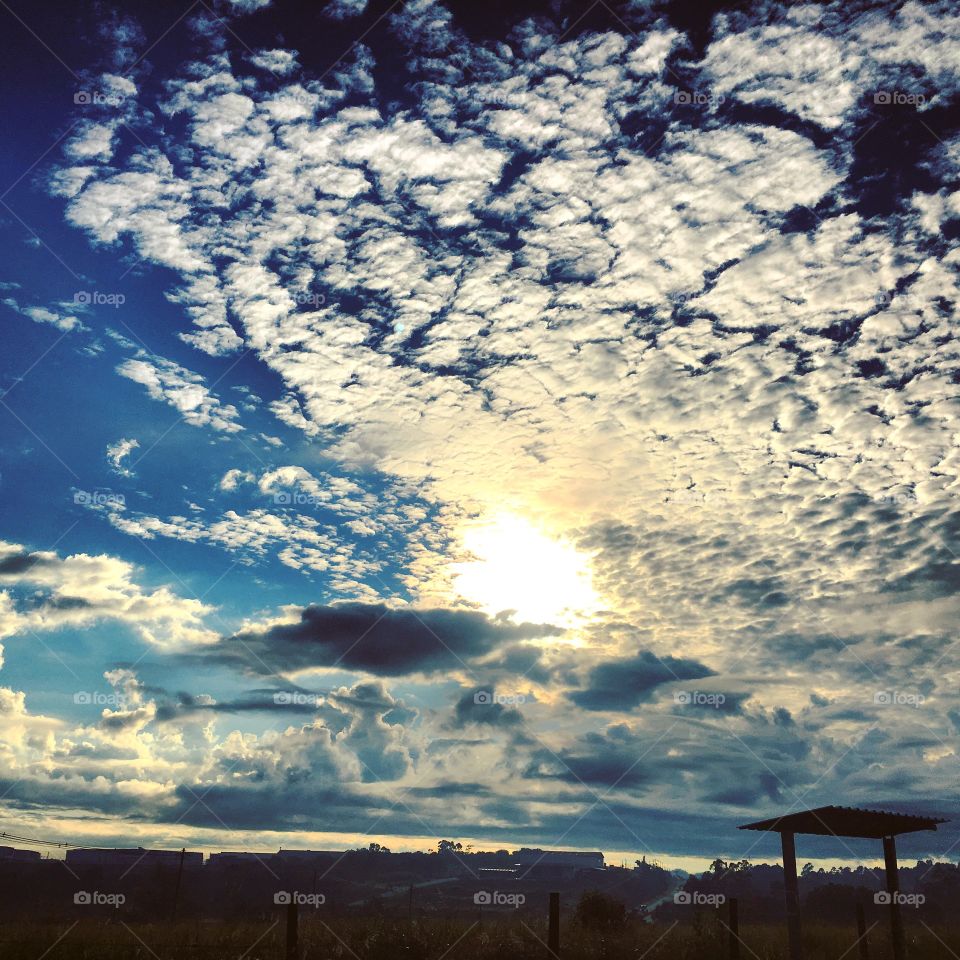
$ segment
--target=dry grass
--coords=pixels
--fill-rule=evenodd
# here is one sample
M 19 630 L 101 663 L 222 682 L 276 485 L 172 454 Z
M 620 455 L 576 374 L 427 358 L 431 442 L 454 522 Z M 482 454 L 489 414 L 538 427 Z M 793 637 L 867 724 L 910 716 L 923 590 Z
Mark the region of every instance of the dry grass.
M 273 923 L 181 922 L 171 925 L 82 920 L 74 924 L 5 924 L 0 927 L 0 954 L 7 960 L 190 960 L 279 960 L 284 957 L 284 925 L 280 919 Z M 546 924 L 517 918 L 476 921 L 435 919 L 408 921 L 382 918 L 331 918 L 328 922 L 314 919 L 301 922 L 300 953 L 302 960 L 497 960 L 546 960 Z M 729 955 L 728 932 L 715 913 L 681 925 L 629 923 L 620 931 L 606 932 L 586 929 L 572 922 L 561 927 L 562 958 L 568 960 L 725 960 Z M 860 960 L 853 929 L 807 921 L 804 933 L 805 960 Z M 960 956 L 960 928 L 927 928 L 918 923 L 908 929 L 908 960 L 958 960 Z M 740 960 L 786 960 L 786 938 L 782 926 L 753 924 L 741 928 Z M 870 960 L 891 960 L 887 929 L 879 926 L 869 933 Z

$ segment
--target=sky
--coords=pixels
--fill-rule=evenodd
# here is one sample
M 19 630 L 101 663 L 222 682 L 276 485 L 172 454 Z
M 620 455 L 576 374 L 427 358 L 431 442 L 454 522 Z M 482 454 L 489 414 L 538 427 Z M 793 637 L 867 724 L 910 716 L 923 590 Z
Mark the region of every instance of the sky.
M 370 842 L 421 850 L 446 837 L 481 847 L 575 848 L 689 864 L 724 856 L 771 859 L 777 838 L 735 827 L 777 813 L 834 803 L 960 817 L 958 802 L 960 511 L 957 507 L 959 354 L 954 321 L 960 229 L 960 18 L 950 3 L 692 4 L 651 0 L 512 3 L 238 0 L 2 5 L 0 219 L 5 255 L 0 276 L 0 831 L 69 842 L 221 849 L 342 848 Z M 900 841 L 907 856 L 957 856 L 957 823 Z M 799 855 L 876 860 L 871 843 L 805 839 Z

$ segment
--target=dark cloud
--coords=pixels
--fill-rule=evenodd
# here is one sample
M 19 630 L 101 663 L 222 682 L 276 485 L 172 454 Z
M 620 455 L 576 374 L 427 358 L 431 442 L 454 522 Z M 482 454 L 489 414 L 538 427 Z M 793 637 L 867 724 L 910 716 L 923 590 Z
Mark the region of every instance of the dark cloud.
M 353 602 L 328 606 L 310 606 L 303 609 L 298 623 L 276 625 L 262 631 L 250 630 L 225 639 L 200 655 L 258 673 L 293 671 L 317 667 L 337 667 L 385 676 L 436 672 L 459 667 L 494 650 L 500 644 L 520 639 L 561 634 L 561 628 L 546 624 L 516 624 L 472 611 L 437 609 L 422 610 L 392 609 L 383 605 Z
M 650 699 L 652 692 L 660 685 L 677 681 L 700 679 L 714 675 L 714 671 L 698 661 L 667 656 L 659 657 L 649 651 L 642 651 L 633 657 L 611 660 L 600 664 L 590 670 L 585 687 L 569 694 L 570 699 L 579 706 L 589 710 L 629 710 Z
M 35 567 L 50 564 L 50 559 L 36 553 L 22 552 L 22 553 L 7 557 L 0 561 L 0 575 L 16 576 L 25 573 Z
M 595 740 L 585 738 L 592 749 L 588 752 L 564 751 L 557 755 L 548 750 L 537 751 L 524 773 L 527 778 L 557 779 L 566 783 L 605 787 L 636 788 L 652 779 L 651 772 L 641 759 L 641 754 L 625 746 L 612 744 L 597 735 Z
M 780 784 L 777 777 L 771 774 L 760 772 L 749 782 L 739 782 L 735 785 L 713 792 L 702 798 L 707 802 L 733 806 L 750 807 L 764 800 L 778 801 L 780 797 Z
M 456 703 L 451 724 L 454 728 L 462 728 L 470 724 L 476 724 L 499 727 L 514 727 L 523 723 L 523 717 L 518 709 L 501 701 L 495 691 L 487 689 L 472 689 L 465 692 Z

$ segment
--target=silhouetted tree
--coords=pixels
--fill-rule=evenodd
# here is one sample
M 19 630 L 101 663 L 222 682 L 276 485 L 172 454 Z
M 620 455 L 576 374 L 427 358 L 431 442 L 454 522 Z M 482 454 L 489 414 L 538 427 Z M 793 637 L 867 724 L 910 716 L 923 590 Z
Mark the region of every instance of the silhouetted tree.
M 611 896 L 595 890 L 584 892 L 576 908 L 576 918 L 583 926 L 593 929 L 602 929 L 613 930 L 622 928 L 626 920 L 626 908 L 625 904 Z

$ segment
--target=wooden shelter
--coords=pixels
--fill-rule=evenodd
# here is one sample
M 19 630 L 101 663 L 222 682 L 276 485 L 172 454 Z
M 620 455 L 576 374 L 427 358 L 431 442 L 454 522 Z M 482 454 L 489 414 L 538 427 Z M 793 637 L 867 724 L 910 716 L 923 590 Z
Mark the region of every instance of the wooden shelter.
M 795 833 L 840 837 L 882 839 L 887 891 L 890 895 L 889 901 L 894 960 L 905 960 L 905 944 L 899 898 L 899 888 L 895 835 L 924 830 L 936 831 L 937 825 L 947 821 L 937 818 L 836 806 L 826 806 L 743 825 L 739 829 L 778 832 L 781 837 L 790 956 L 792 960 L 802 960 L 799 902 L 795 846 Z

